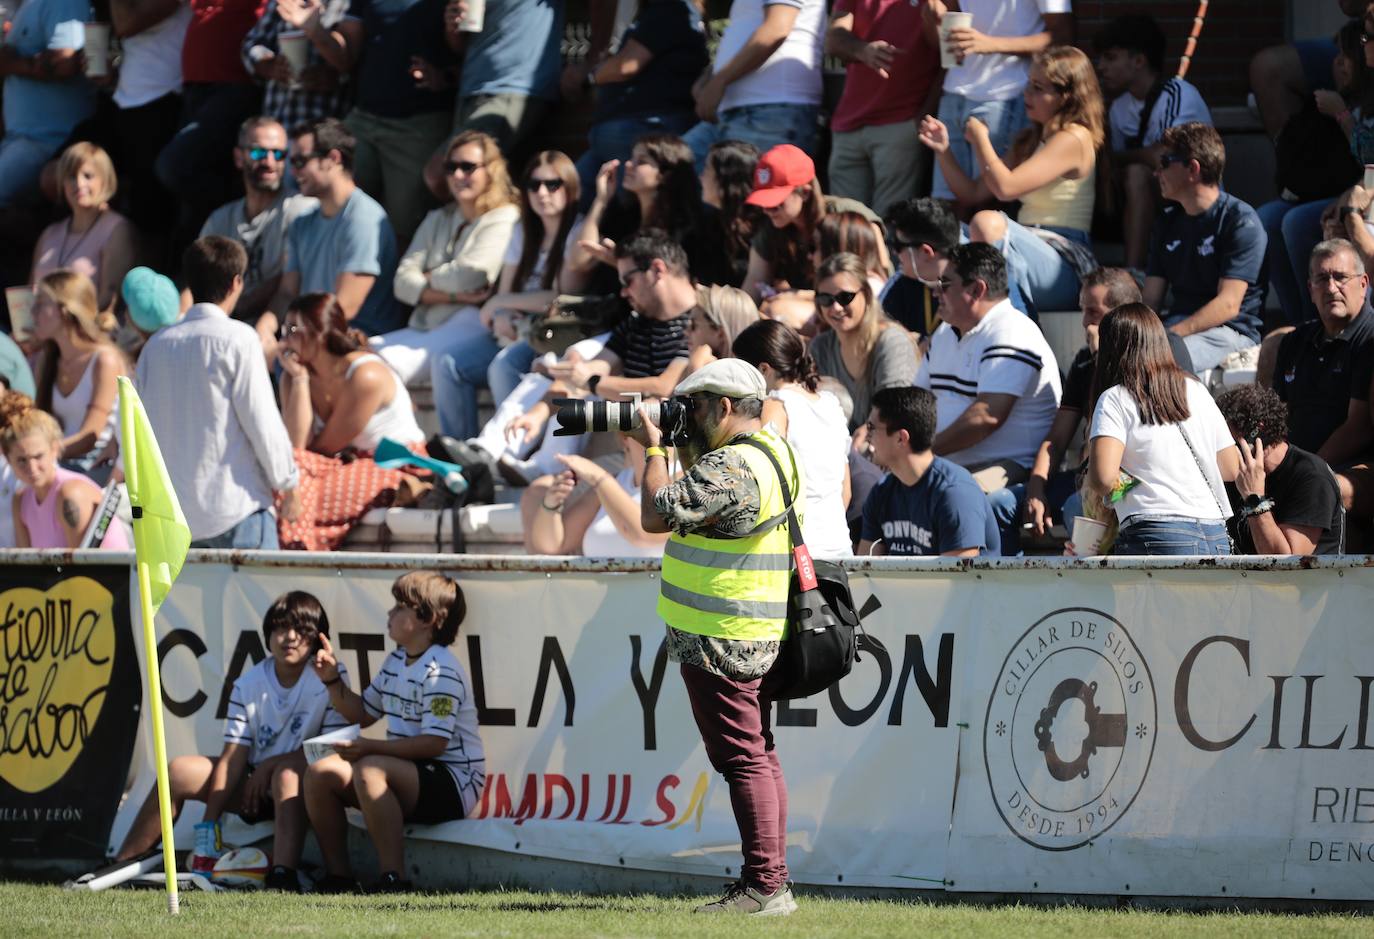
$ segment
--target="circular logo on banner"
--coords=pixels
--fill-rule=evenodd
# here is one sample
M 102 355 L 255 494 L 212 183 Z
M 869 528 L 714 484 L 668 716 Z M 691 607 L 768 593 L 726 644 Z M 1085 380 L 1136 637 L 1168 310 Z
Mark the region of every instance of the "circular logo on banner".
M 990 698 L 984 730 L 984 756 L 992 798 L 1004 822 L 1019 838 L 1042 850 L 1070 850 L 1088 843 L 1114 825 L 1130 807 L 1143 786 L 1152 759 L 1157 729 L 1157 700 L 1150 670 L 1138 646 L 1120 622 L 1099 610 L 1072 608 L 1051 613 L 1029 628 L 1009 650 Z

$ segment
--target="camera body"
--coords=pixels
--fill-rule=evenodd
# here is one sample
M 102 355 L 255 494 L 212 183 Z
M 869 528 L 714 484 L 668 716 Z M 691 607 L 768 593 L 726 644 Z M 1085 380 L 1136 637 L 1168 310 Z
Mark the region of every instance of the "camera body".
M 641 422 L 639 411 L 642 401 L 641 394 L 631 393 L 630 401 L 614 402 L 579 399 L 554 399 L 553 404 L 557 409 L 555 416 L 559 425 L 553 432 L 554 437 L 609 431 L 625 432 L 639 427 Z M 688 398 L 675 396 L 644 405 L 650 419 L 663 433 L 664 442 L 673 446 L 682 446 L 689 439 L 688 420 L 693 408 Z

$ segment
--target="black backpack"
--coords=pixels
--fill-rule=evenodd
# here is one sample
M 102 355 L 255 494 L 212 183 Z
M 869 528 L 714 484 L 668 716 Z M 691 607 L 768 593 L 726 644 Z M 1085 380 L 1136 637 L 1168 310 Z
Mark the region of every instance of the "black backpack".
M 1285 124 L 1276 141 L 1276 181 L 1282 198 L 1288 201 L 1306 202 L 1337 196 L 1361 179 L 1363 168 L 1351 153 L 1350 144 L 1338 122 L 1318 110 L 1314 98 L 1309 98 L 1302 109 Z

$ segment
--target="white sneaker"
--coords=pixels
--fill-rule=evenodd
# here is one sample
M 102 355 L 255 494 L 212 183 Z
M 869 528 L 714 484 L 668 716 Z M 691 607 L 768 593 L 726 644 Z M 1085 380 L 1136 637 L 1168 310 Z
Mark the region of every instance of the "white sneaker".
M 697 907 L 694 912 L 707 914 L 726 913 L 737 913 L 759 916 L 787 916 L 798 909 L 789 883 L 782 886 L 771 895 L 746 887 L 741 883 L 737 882 L 727 886 L 725 894 L 718 900 Z

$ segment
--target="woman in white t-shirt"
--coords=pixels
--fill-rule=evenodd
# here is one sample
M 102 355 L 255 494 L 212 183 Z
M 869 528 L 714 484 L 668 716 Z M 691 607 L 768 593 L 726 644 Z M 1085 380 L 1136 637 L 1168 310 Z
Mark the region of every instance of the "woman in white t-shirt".
M 848 422 L 838 399 L 828 391 L 818 391 L 820 375 L 798 332 L 777 320 L 763 320 L 744 330 L 734 341 L 734 356 L 757 367 L 765 379 L 769 395 L 763 406 L 763 420 L 774 425 L 798 455 L 799 462 L 806 466 L 803 523 L 806 542 L 813 557 L 849 557 L 853 552 L 845 513 L 851 496 L 848 456 L 850 445 Z
M 1091 422 L 1089 467 L 1085 486 L 1089 497 L 1104 500 L 1115 509 L 1120 527 L 1113 553 L 1120 555 L 1219 555 L 1231 553 L 1225 523 L 1231 514 L 1223 482 L 1236 478 L 1240 457 L 1226 422 L 1204 386 L 1176 366 L 1159 316 L 1145 304 L 1131 303 L 1111 311 L 1101 323 L 1094 387 L 1100 390 Z

